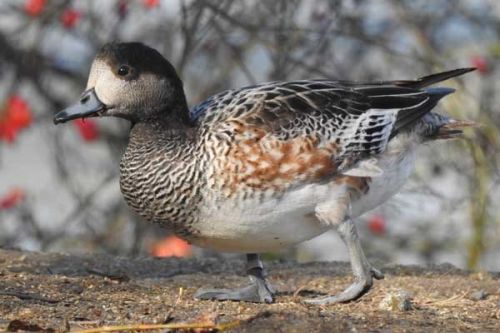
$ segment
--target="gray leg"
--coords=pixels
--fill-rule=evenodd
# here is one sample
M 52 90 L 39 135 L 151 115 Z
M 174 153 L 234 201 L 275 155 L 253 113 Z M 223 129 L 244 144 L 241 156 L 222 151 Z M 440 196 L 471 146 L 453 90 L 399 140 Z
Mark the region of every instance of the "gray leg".
M 342 239 L 346 245 L 349 253 L 354 279 L 353 283 L 338 295 L 328 296 L 321 298 L 305 300 L 305 302 L 312 304 L 323 304 L 344 302 L 348 302 L 357 299 L 366 293 L 373 286 L 373 278 L 378 279 L 382 279 L 384 276 L 380 271 L 372 267 L 366 258 L 362 249 L 355 225 L 350 219 L 349 219 L 339 224 L 337 229 Z
M 273 300 L 272 296 L 274 292 L 264 277 L 264 272 L 262 263 L 257 254 L 247 254 L 247 273 L 250 279 L 251 284 L 240 289 L 200 289 L 195 293 L 194 298 L 199 299 L 228 300 L 267 303 L 271 303 Z

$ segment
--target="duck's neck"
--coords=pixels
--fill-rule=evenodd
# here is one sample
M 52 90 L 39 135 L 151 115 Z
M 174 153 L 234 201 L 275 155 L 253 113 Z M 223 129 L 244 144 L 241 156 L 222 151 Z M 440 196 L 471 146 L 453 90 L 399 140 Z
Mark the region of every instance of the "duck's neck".
M 140 153 L 142 157 L 157 155 L 178 159 L 179 154 L 183 155 L 188 153 L 194 146 L 195 136 L 195 129 L 191 127 L 169 126 L 164 126 L 163 124 L 153 122 L 151 123 L 139 123 L 132 126 L 130 133 L 129 143 L 127 147 L 127 152 Z
M 120 182 L 122 191 L 127 202 L 135 211 L 144 217 L 173 227 L 177 233 L 188 233 L 189 221 L 193 219 L 197 198 L 199 191 L 201 170 L 199 170 L 198 156 L 196 146 L 196 129 L 180 121 L 176 122 L 171 120 L 170 122 L 143 122 L 135 124 L 131 130 L 129 143 L 120 165 L 121 177 Z
M 135 145 L 133 144 L 151 141 L 171 141 L 188 144 L 195 139 L 194 136 L 196 128 L 192 124 L 181 118 L 177 117 L 164 117 L 166 118 L 154 119 L 150 119 L 147 121 L 140 122 L 132 125 L 129 144 Z

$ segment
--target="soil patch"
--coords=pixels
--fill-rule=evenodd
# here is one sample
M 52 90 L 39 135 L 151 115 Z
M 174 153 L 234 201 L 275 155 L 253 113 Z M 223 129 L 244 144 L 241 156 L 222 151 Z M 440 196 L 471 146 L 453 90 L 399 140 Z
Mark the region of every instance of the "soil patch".
M 406 266 L 392 266 L 380 267 L 387 277 L 383 280 L 376 281 L 373 289 L 360 300 L 346 304 L 315 306 L 302 303 L 303 299 L 339 292 L 352 280 L 348 263 L 335 262 L 302 264 L 290 262 L 266 262 L 270 281 L 278 292 L 274 304 L 257 304 L 192 300 L 192 294 L 200 287 L 235 287 L 248 282 L 242 274 L 244 266 L 242 261 L 231 261 L 184 259 L 125 258 L 103 255 L 79 256 L 49 253 L 34 253 L 0 250 L 0 331 L 5 329 L 49 332 L 87 329 L 112 325 L 174 323 L 234 323 L 229 332 L 365 332 L 460 331 L 500 332 L 500 273 L 469 273 L 448 265 L 426 267 Z M 399 295 L 408 295 L 412 307 L 386 307 L 392 293 Z

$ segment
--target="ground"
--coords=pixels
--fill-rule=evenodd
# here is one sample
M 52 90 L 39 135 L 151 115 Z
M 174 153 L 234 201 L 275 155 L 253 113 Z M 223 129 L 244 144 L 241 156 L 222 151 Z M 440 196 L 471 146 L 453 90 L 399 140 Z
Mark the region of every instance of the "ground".
M 279 292 L 274 304 L 257 304 L 193 300 L 192 295 L 199 286 L 230 287 L 245 284 L 247 279 L 238 272 L 243 271 L 243 262 L 208 259 L 157 259 L 151 258 L 133 259 L 100 255 L 78 256 L 48 253 L 36 253 L 0 250 L 0 330 L 55 331 L 74 331 L 113 325 L 167 323 L 173 326 L 182 323 L 214 325 L 220 323 L 219 329 L 237 332 L 364 332 L 461 331 L 500 332 L 500 273 L 469 273 L 448 265 L 421 268 L 413 266 L 381 266 L 387 278 L 376 282 L 372 290 L 356 302 L 323 306 L 305 305 L 301 300 L 340 291 L 351 279 L 349 264 L 336 262 L 303 264 L 288 262 L 268 262 L 269 279 Z M 381 301 L 399 290 L 410 294 L 411 308 L 407 310 L 381 308 Z

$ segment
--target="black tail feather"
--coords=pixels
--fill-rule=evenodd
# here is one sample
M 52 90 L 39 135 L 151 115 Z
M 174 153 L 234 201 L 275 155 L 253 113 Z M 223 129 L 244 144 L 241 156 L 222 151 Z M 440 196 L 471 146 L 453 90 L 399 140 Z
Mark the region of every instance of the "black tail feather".
M 431 88 L 425 89 L 429 97 L 428 101 L 421 105 L 420 107 L 406 110 L 402 109 L 398 114 L 391 137 L 410 126 L 416 121 L 432 110 L 440 100 L 447 95 L 453 93 L 455 89 L 443 87 L 437 87 L 435 88 Z
M 422 77 L 418 79 L 414 80 L 407 80 L 393 81 L 393 85 L 394 84 L 398 86 L 418 89 L 423 88 L 436 83 L 458 76 L 462 75 L 469 72 L 476 70 L 476 68 L 459 68 L 461 69 L 456 69 L 439 73 L 437 73 Z
M 398 81 L 393 81 L 393 84 L 397 86 L 415 89 L 421 89 L 426 92 L 427 96 L 429 97 L 427 102 L 416 108 L 403 109 L 399 112 L 391 134 L 391 138 L 410 127 L 419 119 L 432 110 L 443 97 L 454 92 L 454 89 L 445 87 L 437 87 L 425 88 L 425 87 L 475 70 L 475 68 L 463 68 L 429 75 L 416 80 Z

